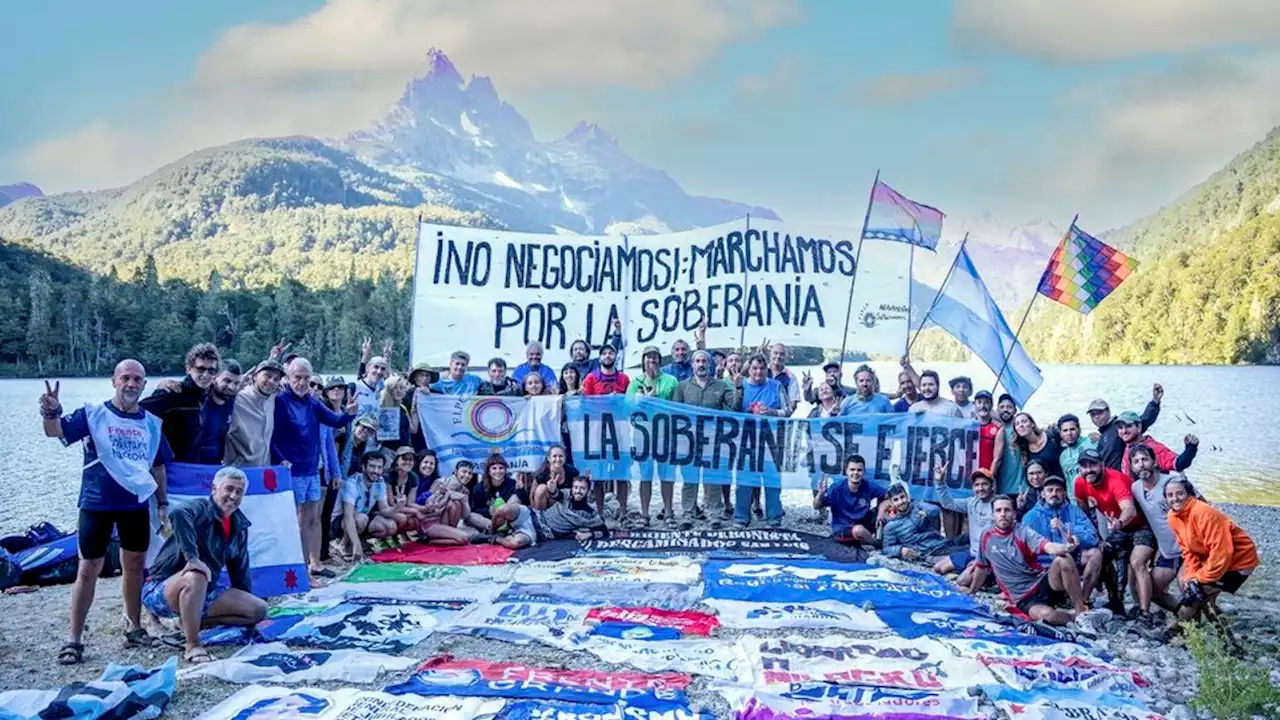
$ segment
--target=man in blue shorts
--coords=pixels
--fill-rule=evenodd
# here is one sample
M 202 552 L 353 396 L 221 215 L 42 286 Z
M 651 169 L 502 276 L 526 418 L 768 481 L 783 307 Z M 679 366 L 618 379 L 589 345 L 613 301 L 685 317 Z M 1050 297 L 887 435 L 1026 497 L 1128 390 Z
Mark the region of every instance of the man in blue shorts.
M 248 520 L 239 508 L 247 488 L 247 477 L 241 469 L 225 466 L 214 475 L 210 497 L 189 502 L 176 509 L 171 517 L 173 532 L 163 545 L 153 564 L 142 594 L 147 611 L 159 618 L 178 618 L 185 644 L 184 659 L 193 664 L 205 663 L 214 659 L 200 644 L 200 630 L 203 626 L 224 625 L 253 626 L 266 616 L 266 602 L 252 594 L 248 549 Z M 218 581 L 225 566 L 231 587 L 221 586 Z
M 65 417 L 59 399 L 60 384 L 46 384 L 46 393 L 39 398 L 45 436 L 61 439 L 64 445 L 83 441 L 84 462 L 79 499 L 78 536 L 79 566 L 71 597 L 69 640 L 59 650 L 58 661 L 66 666 L 83 662 L 82 634 L 113 531 L 118 535 L 123 576 L 122 590 L 125 613 L 129 626 L 125 636 L 128 646 L 149 646 L 152 640 L 141 626 L 141 591 L 146 554 L 151 534 L 148 503 L 154 495 L 162 528 L 167 524 L 167 495 L 164 463 L 172 461 L 172 453 L 164 437 L 160 419 L 139 407 L 139 399 L 146 384 L 145 368 L 136 360 L 126 359 L 117 364 L 111 380 L 116 395 L 105 403 L 89 403 Z

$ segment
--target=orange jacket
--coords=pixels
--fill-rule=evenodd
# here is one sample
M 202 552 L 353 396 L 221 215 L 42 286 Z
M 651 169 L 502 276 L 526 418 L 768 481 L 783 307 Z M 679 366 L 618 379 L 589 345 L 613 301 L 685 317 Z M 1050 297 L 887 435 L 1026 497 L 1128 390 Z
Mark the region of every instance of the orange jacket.
M 1255 544 L 1248 535 L 1225 515 L 1207 503 L 1193 498 L 1189 498 L 1180 511 L 1170 511 L 1169 522 L 1183 552 L 1183 567 L 1181 573 L 1183 581 L 1194 580 L 1204 583 L 1217 582 L 1227 572 L 1256 568 L 1260 563 Z

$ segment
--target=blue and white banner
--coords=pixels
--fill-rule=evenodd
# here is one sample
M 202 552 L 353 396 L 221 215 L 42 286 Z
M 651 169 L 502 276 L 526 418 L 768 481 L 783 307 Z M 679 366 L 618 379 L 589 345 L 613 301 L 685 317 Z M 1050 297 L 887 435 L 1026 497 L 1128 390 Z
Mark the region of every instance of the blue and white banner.
M 826 718 L 890 720 L 897 718 L 920 720 L 924 718 L 985 720 L 988 716 L 980 711 L 978 697 L 962 692 L 937 693 L 821 683 L 799 683 L 789 686 L 778 686 L 771 692 L 748 687 L 723 684 L 714 686 L 734 711 L 737 720 L 783 720 L 807 718 Z
M 1057 643 L 1062 641 L 1022 630 L 1023 625 L 1011 619 L 1006 622 L 1000 622 L 1006 618 L 996 618 L 973 613 L 960 613 L 899 607 L 877 607 L 874 612 L 894 633 L 904 637 L 966 638 L 991 640 L 1010 645 L 1028 644 L 1033 645 Z
M 498 597 L 499 602 L 518 602 L 523 601 L 550 604 L 574 604 L 595 607 L 605 606 L 616 607 L 650 607 L 671 610 L 685 610 L 696 606 L 703 597 L 702 585 L 659 582 L 601 581 L 581 583 L 512 583 Z
M 428 447 L 437 451 L 440 474 L 449 476 L 458 460 L 469 460 L 478 466 L 495 451 L 500 451 L 513 472 L 532 472 L 539 469 L 550 446 L 561 443 L 559 397 L 549 396 L 530 398 L 430 395 L 418 395 L 418 410 L 422 431 Z
M 984 694 L 1012 720 L 1163 720 L 1163 716 L 1153 712 L 1139 700 L 1115 694 L 1083 691 L 1040 689 L 1033 691 L 1016 690 L 1002 685 L 983 687 Z
M 227 658 L 186 668 L 180 673 L 183 679 L 202 676 L 215 677 L 230 682 L 244 684 L 263 682 L 288 684 L 323 681 L 362 683 L 374 682 L 381 672 L 404 671 L 415 665 L 417 661 L 412 658 L 354 649 L 330 650 L 305 652 L 292 650 L 283 643 L 251 644 Z
M 249 479 L 240 510 L 250 522 L 249 535 L 249 559 L 253 594 L 263 598 L 286 594 L 305 592 L 310 588 L 301 542 L 290 472 L 287 468 L 275 466 L 259 468 L 241 468 Z M 221 466 L 172 463 L 166 466 L 167 487 L 171 513 L 183 504 L 210 496 L 213 478 Z M 158 533 L 158 522 L 153 509 L 152 536 L 147 558 L 149 567 L 165 541 Z M 220 582 L 224 585 L 229 583 L 224 572 Z
M 571 634 L 586 631 L 586 618 L 589 608 L 583 605 L 551 604 L 518 601 L 508 602 L 476 603 L 468 610 L 452 620 L 446 631 L 480 636 L 517 644 L 526 644 L 536 641 L 559 647 L 566 647 Z
M 937 458 L 949 462 L 948 486 L 956 490 L 967 489 L 969 476 L 977 466 L 978 428 L 976 421 L 928 414 L 877 414 L 818 419 L 779 418 L 715 411 L 648 397 L 646 396 L 565 397 L 564 410 L 575 467 L 597 478 L 626 478 L 634 476 L 665 481 L 812 489 L 824 476 L 842 477 L 844 459 L 856 453 L 867 459 L 867 479 L 883 484 L 898 478 L 910 483 L 917 498 L 932 498 L 932 474 Z
M 782 561 L 762 560 L 710 560 L 703 566 L 705 593 L 708 598 L 774 603 L 835 601 L 855 605 L 870 603 L 877 607 L 906 607 L 930 610 L 950 610 L 960 612 L 980 612 L 981 607 L 973 598 L 957 591 L 941 577 L 921 573 L 898 571 L 871 565 L 837 563 L 818 560 L 802 560 Z
M 660 708 L 637 706 L 621 703 L 610 705 L 541 701 L 537 702 L 524 700 L 508 704 L 498 716 L 498 720 L 714 720 L 714 715 L 695 711 L 683 705 Z
M 384 692 L 359 690 L 352 688 L 329 690 L 308 687 L 299 689 L 250 685 L 199 716 L 196 720 L 261 720 L 283 718 L 322 718 L 326 720 L 471 720 L 475 718 L 492 718 L 503 706 L 503 701 L 463 697 L 431 697 L 395 696 Z
M 888 635 L 891 629 L 872 611 L 864 610 L 857 606 L 835 601 L 823 601 L 807 603 L 791 602 L 749 602 L 711 598 L 704 600 L 704 604 L 714 609 L 722 625 L 736 629 L 770 629 L 793 628 L 827 629 L 838 628 L 843 632 L 879 636 Z
M 148 720 L 160 717 L 175 693 L 177 657 L 172 655 L 164 664 L 150 669 L 109 663 L 97 681 L 75 682 L 61 688 L 44 690 L 17 689 L 0 693 L 0 718 L 7 720 L 23 720 L 39 718 L 74 718 L 78 720 L 93 720 L 97 718 L 130 718 Z

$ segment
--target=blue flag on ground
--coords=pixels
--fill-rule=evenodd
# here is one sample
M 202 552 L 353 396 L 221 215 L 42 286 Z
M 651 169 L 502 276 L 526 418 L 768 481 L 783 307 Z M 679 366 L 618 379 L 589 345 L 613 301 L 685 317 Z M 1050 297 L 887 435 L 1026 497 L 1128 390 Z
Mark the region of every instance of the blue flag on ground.
M 1020 407 L 1024 405 L 1043 382 L 1040 371 L 1018 340 L 983 281 L 967 251 L 967 247 L 962 244 L 949 276 L 938 294 L 929 317 L 932 323 L 944 329 L 978 356 L 995 374 L 1005 370 L 999 380 Z

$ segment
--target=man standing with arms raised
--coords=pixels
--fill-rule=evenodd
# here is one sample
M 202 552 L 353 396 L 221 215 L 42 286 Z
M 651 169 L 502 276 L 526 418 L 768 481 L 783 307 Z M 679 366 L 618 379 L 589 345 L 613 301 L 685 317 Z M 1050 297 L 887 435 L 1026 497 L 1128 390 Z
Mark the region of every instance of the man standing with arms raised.
M 380 406 L 380 394 L 384 381 L 389 374 L 389 364 L 383 356 L 368 357 L 371 350 L 371 338 L 365 337 L 362 346 L 362 362 L 366 373 L 356 381 L 354 395 L 357 406 L 357 414 L 361 416 L 368 415 L 377 416 Z M 376 440 L 369 440 L 363 448 L 356 448 L 354 453 L 358 456 L 363 452 L 377 449 Z
M 583 396 L 594 396 L 626 393 L 629 382 L 628 376 L 616 368 L 616 350 L 606 343 L 600 349 L 599 366 L 585 377 L 583 383 Z M 619 519 L 625 519 L 628 514 L 627 507 L 629 484 L 627 480 L 615 480 L 615 488 L 619 503 Z M 605 484 L 609 480 L 603 479 L 595 482 L 594 495 L 596 505 L 601 517 L 605 517 Z
M 63 417 L 59 396 L 60 385 L 48 386 L 39 401 L 45 436 L 61 439 L 65 446 L 83 440 L 84 466 L 82 471 L 77 532 L 80 561 L 71 596 L 69 641 L 59 651 L 58 662 L 67 665 L 83 662 L 82 634 L 113 529 L 119 538 L 123 600 L 129 626 L 125 636 L 128 646 L 150 646 L 151 640 L 141 625 L 141 593 L 146 556 L 151 534 L 148 501 L 154 495 L 162 530 L 168 529 L 168 507 L 164 465 L 174 458 L 162 432 L 160 419 L 139 407 L 139 399 L 146 383 L 145 369 L 136 359 L 120 361 L 111 378 L 116 395 L 104 403 L 91 403 Z
M 238 393 L 232 412 L 230 429 L 227 434 L 223 464 L 243 467 L 263 467 L 271 464 L 271 443 L 275 421 L 275 395 L 279 390 L 284 371 L 278 360 L 268 359 L 253 369 L 251 384 Z
M 1088 414 L 1097 429 L 1097 451 L 1106 467 L 1117 470 L 1121 470 L 1126 443 L 1119 437 L 1119 421 L 1112 415 L 1108 404 L 1105 400 L 1096 399 L 1088 406 Z M 1153 384 L 1152 399 L 1147 405 L 1139 420 L 1139 432 L 1144 433 L 1155 423 L 1158 418 L 1164 393 L 1163 387 L 1159 384 Z
M 707 350 L 694 351 L 692 362 L 694 370 L 694 376 L 679 383 L 672 397 L 673 401 L 715 411 L 735 411 L 734 400 L 734 388 L 724 381 L 715 377 L 711 367 L 711 359 Z M 722 520 L 730 520 L 732 516 L 724 514 L 729 494 L 729 485 L 703 484 L 703 508 L 697 506 L 698 481 L 693 478 L 694 469 L 681 467 L 681 473 L 690 473 L 684 479 L 682 485 L 682 529 L 692 528 L 692 520 L 712 518 L 713 528 L 718 529 Z

